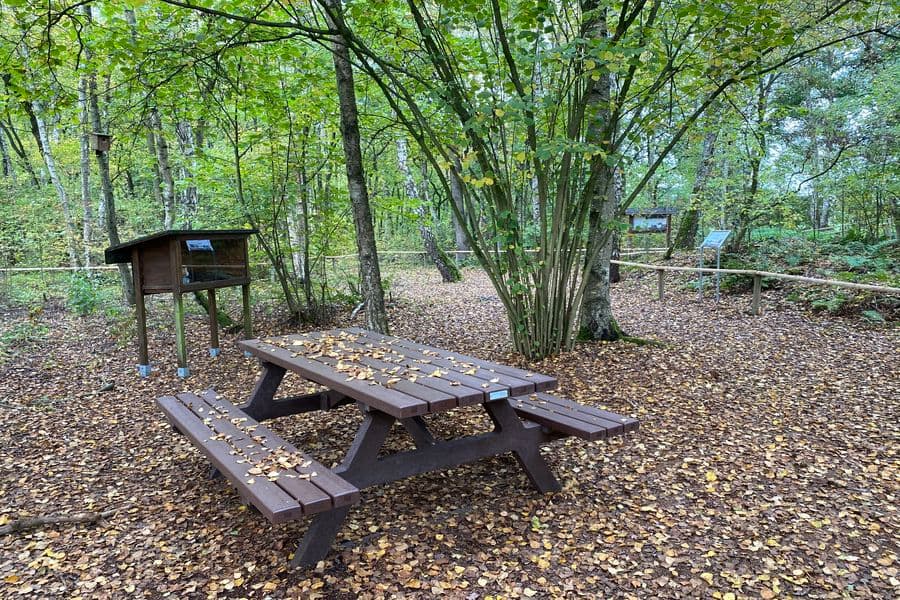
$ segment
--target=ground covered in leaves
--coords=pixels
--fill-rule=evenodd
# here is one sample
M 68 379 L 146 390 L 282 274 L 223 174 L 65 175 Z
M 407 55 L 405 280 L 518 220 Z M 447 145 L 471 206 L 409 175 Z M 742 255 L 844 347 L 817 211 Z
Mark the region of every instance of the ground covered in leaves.
M 287 561 L 307 524 L 303 521 L 274 526 L 244 507 L 223 481 L 209 481 L 206 459 L 170 429 L 152 400 L 161 394 L 212 387 L 234 401 L 248 395 L 259 367 L 234 349 L 232 336 L 225 336 L 222 355 L 212 360 L 205 352 L 206 328 L 200 313 L 188 319 L 193 376 L 186 382 L 176 379 L 167 301 L 152 301 L 151 355 L 159 369 L 148 380 L 136 377 L 134 342 L 115 340 L 104 318 L 79 318 L 49 306 L 41 313 L 7 310 L 0 333 L 12 340 L 0 367 L 0 528 L 25 517 L 97 512 L 107 515 L 94 524 L 58 524 L 0 536 L 0 597 L 314 597 L 339 598 L 443 595 L 450 598 L 567 597 L 897 597 L 900 592 L 898 546 L 898 440 L 900 429 L 900 332 L 894 327 L 804 313 L 775 292 L 765 293 L 763 316 L 747 316 L 748 296 L 726 296 L 719 305 L 671 287 L 665 302 L 654 301 L 655 275 L 631 273 L 614 291 L 615 310 L 625 331 L 659 344 L 582 344 L 573 352 L 527 367 L 558 376 L 564 396 L 641 419 L 640 432 L 607 443 L 564 440 L 544 450 L 564 489 L 552 495 L 537 494 L 509 456 L 364 491 L 329 558 L 310 570 L 287 571 Z M 463 284 L 441 285 L 435 272 L 420 270 L 394 276 L 390 321 L 397 335 L 481 357 L 522 364 L 509 350 L 501 305 L 483 275 L 470 269 Z M 350 406 L 325 414 L 305 414 L 276 421 L 272 428 L 328 465 L 339 461 L 361 416 Z M 437 420 L 435 430 L 448 434 L 474 431 L 483 418 L 476 411 L 461 409 Z M 256 320 L 260 334 L 286 333 L 296 329 L 260 313 Z M 288 388 L 304 389 L 302 381 L 285 381 Z M 395 444 L 407 444 L 398 430 Z

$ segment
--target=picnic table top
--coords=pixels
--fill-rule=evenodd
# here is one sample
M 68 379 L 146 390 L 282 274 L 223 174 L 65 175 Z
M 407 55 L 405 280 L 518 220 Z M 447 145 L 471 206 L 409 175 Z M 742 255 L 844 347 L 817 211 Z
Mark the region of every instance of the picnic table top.
M 406 418 L 445 411 L 458 406 L 472 405 L 556 388 L 557 380 L 553 377 L 480 359 L 400 338 L 357 328 L 346 328 L 239 341 L 238 346 L 264 361 L 278 366 L 397 418 Z

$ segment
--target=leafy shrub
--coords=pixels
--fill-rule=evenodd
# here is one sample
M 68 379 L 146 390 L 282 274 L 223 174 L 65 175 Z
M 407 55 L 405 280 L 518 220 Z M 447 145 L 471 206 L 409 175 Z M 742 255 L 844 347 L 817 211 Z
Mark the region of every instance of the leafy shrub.
M 861 312 L 862 317 L 869 321 L 879 323 L 884 323 L 885 319 L 883 315 L 876 310 L 870 309 Z
M 68 289 L 68 306 L 81 316 L 86 316 L 96 311 L 99 301 L 99 296 L 91 276 L 80 273 L 76 273 L 71 276 Z
M 845 310 L 849 302 L 849 299 L 845 294 L 838 293 L 828 296 L 824 296 L 813 299 L 810 306 L 816 311 L 826 311 L 833 314 L 837 314 Z

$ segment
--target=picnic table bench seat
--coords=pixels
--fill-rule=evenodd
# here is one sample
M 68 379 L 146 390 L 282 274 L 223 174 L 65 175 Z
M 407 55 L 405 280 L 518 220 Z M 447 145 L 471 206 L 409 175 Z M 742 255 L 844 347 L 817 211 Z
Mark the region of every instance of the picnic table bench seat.
M 213 391 L 209 390 L 199 395 L 187 393 L 157 398 L 157 403 L 173 426 L 187 437 L 234 486 L 243 498 L 255 507 L 273 523 L 280 523 L 350 505 L 359 500 L 359 489 L 275 434 Z
M 574 436 L 590 441 L 601 440 L 639 429 L 639 420 L 581 404 L 571 400 L 541 392 L 531 394 L 510 397 L 511 405 L 519 416 L 539 424 L 559 434 Z

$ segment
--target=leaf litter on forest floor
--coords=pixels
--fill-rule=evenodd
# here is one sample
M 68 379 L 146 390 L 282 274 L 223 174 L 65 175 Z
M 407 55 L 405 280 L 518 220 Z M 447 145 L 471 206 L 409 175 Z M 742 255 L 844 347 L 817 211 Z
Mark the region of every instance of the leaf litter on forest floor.
M 223 482 L 207 480 L 208 464 L 194 448 L 173 433 L 152 401 L 157 395 L 214 387 L 225 399 L 245 399 L 258 375 L 258 365 L 234 349 L 212 359 L 205 354 L 205 321 L 188 318 L 191 380 L 175 378 L 174 348 L 164 309 L 151 313 L 150 346 L 159 367 L 148 380 L 134 374 L 134 348 L 109 345 L 105 323 L 48 310 L 41 318 L 52 332 L 39 351 L 22 352 L 0 368 L 4 426 L 0 433 L 0 522 L 49 514 L 117 511 L 95 525 L 56 526 L 4 536 L 0 551 L 0 597 L 99 597 L 138 596 L 319 597 L 447 596 L 452 598 L 531 597 L 896 597 L 898 593 L 897 501 L 900 376 L 897 331 L 831 317 L 805 315 L 775 292 L 766 292 L 764 316 L 747 316 L 744 296 L 697 302 L 692 295 L 671 292 L 663 303 L 652 300 L 655 279 L 629 273 L 614 289 L 615 311 L 625 331 L 663 345 L 581 344 L 572 352 L 529 364 L 511 353 L 501 307 L 483 274 L 468 269 L 462 283 L 442 285 L 435 273 L 418 269 L 395 276 L 392 333 L 424 343 L 557 376 L 563 396 L 642 419 L 639 433 L 605 443 L 562 439 L 544 452 L 564 488 L 551 496 L 535 493 L 513 459 L 505 456 L 364 491 L 341 533 L 333 553 L 314 570 L 289 571 L 286 563 L 307 523 L 274 526 L 245 508 Z M 360 415 L 350 407 L 272 421 L 271 428 L 327 465 L 338 463 L 352 439 Z M 435 431 L 445 437 L 487 428 L 482 412 L 472 406 L 430 419 Z M 292 333 L 276 319 L 258 315 L 257 328 L 266 335 Z M 315 387 L 288 376 L 281 391 L 286 394 L 310 392 Z M 398 431 L 389 442 L 395 451 L 412 446 Z M 99 396 L 94 391 L 109 381 L 116 385 Z

